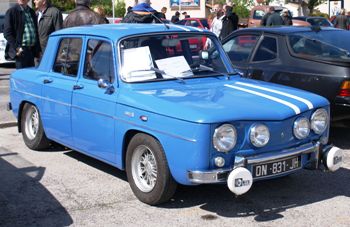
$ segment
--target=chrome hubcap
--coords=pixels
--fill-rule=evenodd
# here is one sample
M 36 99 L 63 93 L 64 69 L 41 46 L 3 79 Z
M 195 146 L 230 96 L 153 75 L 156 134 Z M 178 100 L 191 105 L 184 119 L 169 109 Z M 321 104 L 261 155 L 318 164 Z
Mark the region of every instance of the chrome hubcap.
M 150 192 L 154 187 L 156 183 L 157 177 L 157 164 L 153 153 L 149 147 L 143 145 L 139 145 L 135 150 L 132 158 L 131 163 L 132 176 L 135 183 L 140 190 L 144 192 Z
M 25 129 L 27 137 L 31 140 L 34 139 L 38 132 L 39 126 L 39 117 L 37 109 L 36 109 L 33 105 L 27 113 L 26 112 L 25 123 Z

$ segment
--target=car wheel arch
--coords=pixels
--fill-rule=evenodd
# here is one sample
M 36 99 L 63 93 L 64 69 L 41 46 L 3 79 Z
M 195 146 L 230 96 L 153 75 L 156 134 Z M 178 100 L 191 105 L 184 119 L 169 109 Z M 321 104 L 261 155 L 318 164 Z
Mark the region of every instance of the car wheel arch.
M 126 153 L 130 142 L 135 135 L 140 134 L 144 134 L 152 137 L 159 142 L 159 143 L 162 147 L 162 144 L 159 139 L 155 136 L 147 132 L 141 130 L 135 129 L 131 129 L 127 131 L 126 132 L 124 135 L 122 150 L 122 169 L 125 169 L 126 163 Z M 166 153 L 165 154 L 166 156 Z
M 34 103 L 27 101 L 22 101 L 19 106 L 17 118 L 18 123 L 17 121 L 18 132 L 21 133 L 22 131 L 21 123 L 22 121 L 22 117 L 21 119 L 22 114 L 25 104 L 29 104 L 34 106 L 37 107 Z

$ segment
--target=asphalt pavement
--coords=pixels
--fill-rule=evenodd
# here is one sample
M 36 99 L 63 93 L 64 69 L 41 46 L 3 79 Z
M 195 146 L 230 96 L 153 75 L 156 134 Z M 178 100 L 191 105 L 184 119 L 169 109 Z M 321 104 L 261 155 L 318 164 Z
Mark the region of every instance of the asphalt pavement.
M 11 111 L 7 111 L 7 104 L 9 101 L 9 78 L 11 73 L 15 70 L 14 65 L 15 64 L 4 64 L 0 66 L 0 128 L 9 127 L 13 126 L 17 124 L 17 120 Z

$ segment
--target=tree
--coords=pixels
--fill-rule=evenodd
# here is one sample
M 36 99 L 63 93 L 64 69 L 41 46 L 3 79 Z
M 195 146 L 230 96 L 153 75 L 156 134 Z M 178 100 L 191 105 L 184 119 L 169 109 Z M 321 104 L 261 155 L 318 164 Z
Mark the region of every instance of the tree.
M 308 9 L 310 10 L 310 14 L 312 14 L 314 10 L 314 8 L 324 3 L 325 2 L 327 1 L 325 0 L 309 0 L 308 3 Z

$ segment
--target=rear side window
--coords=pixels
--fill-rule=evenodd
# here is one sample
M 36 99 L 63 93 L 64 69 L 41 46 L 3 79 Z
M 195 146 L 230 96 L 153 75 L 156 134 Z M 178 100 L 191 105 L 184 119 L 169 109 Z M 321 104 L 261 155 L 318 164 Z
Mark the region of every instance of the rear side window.
M 259 47 L 253 59 L 253 61 L 263 61 L 272 60 L 277 58 L 277 42 L 275 38 L 269 37 L 264 37 L 264 38 Z
M 253 15 L 253 19 L 263 19 L 261 18 L 265 15 L 265 11 L 261 10 L 255 10 Z
M 98 79 L 108 80 L 109 82 L 113 82 L 115 77 L 114 72 L 113 56 L 112 51 L 112 47 L 110 43 L 102 40 L 91 39 L 88 41 L 87 52 L 86 50 L 84 69 L 83 77 L 87 79 L 94 80 L 100 80 Z
M 66 38 L 61 40 L 59 46 L 54 65 L 53 70 L 55 72 L 64 74 L 64 75 L 76 77 L 78 73 L 79 64 L 82 45 L 82 40 L 79 38 Z
M 241 35 L 243 36 L 239 36 L 235 37 L 223 45 L 225 51 L 228 55 L 232 62 L 242 62 L 247 61 L 247 60 L 255 46 L 257 41 L 259 37 L 258 35 Z

